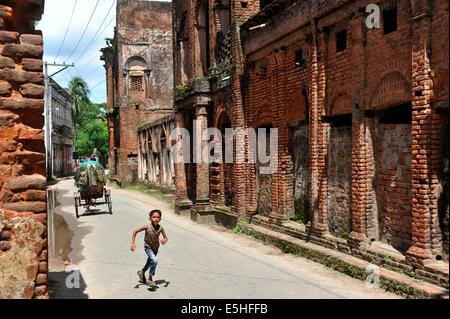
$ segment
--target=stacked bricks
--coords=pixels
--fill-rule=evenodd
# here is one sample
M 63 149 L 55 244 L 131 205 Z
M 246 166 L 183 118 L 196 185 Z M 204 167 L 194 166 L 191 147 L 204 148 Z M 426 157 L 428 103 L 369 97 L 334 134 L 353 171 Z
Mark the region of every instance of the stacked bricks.
M 48 298 L 47 260 L 47 221 L 44 134 L 44 119 L 42 115 L 44 110 L 44 81 L 42 67 L 43 42 L 41 33 L 34 30 L 33 21 L 40 20 L 44 1 L 32 0 L 23 1 L 2 1 L 0 8 L 0 271 L 3 275 L 0 281 L 0 298 Z
M 411 171 L 411 124 L 382 124 L 380 123 L 378 127 L 379 135 L 376 149 L 377 179 L 379 201 L 384 204 L 379 207 L 381 238 L 385 240 L 394 247 L 403 252 L 407 250 L 411 243 L 411 191 L 410 187 Z

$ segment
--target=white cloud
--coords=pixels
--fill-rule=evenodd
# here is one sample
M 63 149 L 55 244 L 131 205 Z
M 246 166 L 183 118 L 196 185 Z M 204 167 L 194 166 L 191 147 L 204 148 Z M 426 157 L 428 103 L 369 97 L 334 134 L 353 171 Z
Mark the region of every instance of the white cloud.
M 116 10 L 115 5 L 111 8 L 115 0 L 100 0 L 82 39 L 81 37 L 91 16 L 97 1 L 93 0 L 78 0 L 73 15 L 63 46 L 61 47 L 70 19 L 74 5 L 76 0 L 46 0 L 43 17 L 36 28 L 43 31 L 44 45 L 44 61 L 51 63 L 74 63 L 76 67 L 70 67 L 54 77 L 61 86 L 65 87 L 72 76 L 79 75 L 92 87 L 105 79 L 105 71 L 103 67 L 103 63 L 100 59 L 100 48 L 106 47 L 105 38 L 114 36 L 115 16 Z M 94 102 L 106 102 L 106 84 L 103 83 L 90 92 Z M 49 66 L 49 73 L 51 74 L 57 71 L 62 67 Z M 60 54 L 57 53 L 61 46 Z

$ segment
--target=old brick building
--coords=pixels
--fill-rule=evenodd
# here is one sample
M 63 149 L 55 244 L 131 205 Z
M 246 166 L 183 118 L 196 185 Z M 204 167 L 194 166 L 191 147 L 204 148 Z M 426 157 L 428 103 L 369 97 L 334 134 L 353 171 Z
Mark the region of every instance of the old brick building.
M 0 6 L 0 298 L 48 298 L 47 285 L 47 221 L 44 135 L 43 130 L 44 95 L 42 61 L 43 46 L 41 32 L 35 31 L 34 22 L 41 19 L 44 0 L 24 0 L 20 1 L 2 0 Z
M 177 127 L 187 127 L 194 139 L 206 127 L 227 128 L 278 128 L 278 170 L 272 174 L 261 174 L 261 165 L 244 162 L 206 164 L 202 163 L 176 164 L 177 212 L 189 212 L 193 218 L 222 215 L 225 210 L 242 219 L 257 214 L 260 225 L 287 231 L 293 227 L 291 219 L 298 218 L 307 225 L 297 233 L 307 233 L 309 240 L 369 259 L 368 248 L 377 246 L 393 253 L 397 269 L 413 267 L 418 275 L 428 279 L 437 273 L 437 282 L 448 282 L 448 2 L 419 0 L 351 1 L 239 1 L 213 0 L 183 1 L 173 2 L 174 70 Z M 376 4 L 380 10 L 380 28 L 367 28 L 367 4 Z M 248 139 L 236 139 L 236 144 L 244 144 L 249 155 Z M 201 128 L 193 129 L 193 120 L 199 121 Z
M 173 113 L 172 99 L 173 85 L 172 57 L 171 2 L 125 0 L 118 0 L 116 10 L 116 23 L 114 39 L 110 40 L 108 47 L 102 49 L 107 79 L 107 108 L 110 152 L 109 161 L 110 177 L 125 185 L 136 182 L 138 178 L 138 128 L 144 125 Z
M 72 135 L 72 117 L 71 106 L 73 102 L 72 98 L 60 85 L 50 78 L 49 80 L 48 101 L 48 107 L 50 111 L 48 116 L 52 119 L 49 125 L 49 131 L 51 131 L 49 138 L 50 145 L 47 148 L 48 153 L 47 158 L 52 158 L 47 169 L 47 175 L 51 177 L 53 175 L 58 177 L 71 175 L 73 173 L 72 154 L 73 150 L 74 138 Z

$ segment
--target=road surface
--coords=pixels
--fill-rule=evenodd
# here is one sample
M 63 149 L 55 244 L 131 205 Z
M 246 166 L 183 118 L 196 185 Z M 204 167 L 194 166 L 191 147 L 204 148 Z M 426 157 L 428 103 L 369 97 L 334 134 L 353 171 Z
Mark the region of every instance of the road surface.
M 208 299 L 212 298 L 303 299 L 317 298 L 332 299 L 356 299 L 401 298 L 381 289 L 366 287 L 364 282 L 350 277 L 303 258 L 285 254 L 278 249 L 253 239 L 218 226 L 197 224 L 186 217 L 181 217 L 175 214 L 171 205 L 138 191 L 121 189 L 110 186 L 114 213 L 108 215 L 106 205 L 95 206 L 92 213 L 76 218 L 72 194 L 76 190 L 72 179 L 64 179 L 49 187 L 56 190 L 56 208 L 53 215 L 53 223 L 49 220 L 49 290 L 51 298 L 122 298 L 138 299 L 155 298 Z M 162 211 L 161 225 L 165 228 L 169 241 L 160 247 L 158 255 L 159 262 L 154 279 L 159 287 L 151 288 L 138 282 L 137 270 L 142 268 L 146 260 L 143 244 L 143 232 L 137 235 L 135 252 L 130 250 L 133 230 L 148 223 L 148 212 L 156 207 Z M 70 258 L 73 264 L 68 266 L 63 263 Z

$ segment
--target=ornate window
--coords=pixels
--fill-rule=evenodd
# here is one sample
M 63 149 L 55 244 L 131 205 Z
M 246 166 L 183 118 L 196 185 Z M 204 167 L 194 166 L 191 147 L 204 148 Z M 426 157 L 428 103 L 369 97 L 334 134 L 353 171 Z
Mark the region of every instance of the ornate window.
M 143 91 L 142 76 L 131 76 L 130 85 L 130 91 L 133 92 L 139 92 Z

